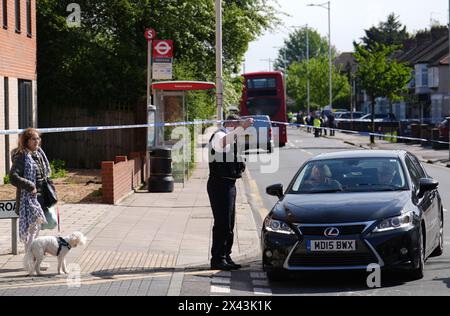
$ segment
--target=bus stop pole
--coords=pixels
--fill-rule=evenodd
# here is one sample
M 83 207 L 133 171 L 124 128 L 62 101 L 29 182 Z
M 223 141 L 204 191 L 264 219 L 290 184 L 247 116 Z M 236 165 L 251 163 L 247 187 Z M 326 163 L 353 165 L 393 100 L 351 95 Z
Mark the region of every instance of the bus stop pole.
M 14 255 L 18 255 L 18 243 L 17 224 L 17 218 L 13 218 L 11 221 L 12 227 L 11 225 L 12 239 L 12 254 Z
M 216 14 L 216 92 L 217 112 L 217 116 L 218 120 L 223 120 L 223 81 L 222 48 L 222 0 L 216 0 L 216 6 L 215 4 Z

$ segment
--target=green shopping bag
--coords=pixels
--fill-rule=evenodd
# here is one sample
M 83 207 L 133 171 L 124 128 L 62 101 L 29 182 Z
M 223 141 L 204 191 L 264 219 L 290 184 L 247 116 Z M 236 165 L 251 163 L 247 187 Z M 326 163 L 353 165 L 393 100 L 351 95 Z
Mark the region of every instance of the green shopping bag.
M 58 216 L 56 206 L 57 205 L 53 206 L 44 211 L 44 214 L 46 218 L 47 222 L 47 223 L 42 224 L 41 229 L 42 230 L 52 230 L 56 228 L 58 224 Z

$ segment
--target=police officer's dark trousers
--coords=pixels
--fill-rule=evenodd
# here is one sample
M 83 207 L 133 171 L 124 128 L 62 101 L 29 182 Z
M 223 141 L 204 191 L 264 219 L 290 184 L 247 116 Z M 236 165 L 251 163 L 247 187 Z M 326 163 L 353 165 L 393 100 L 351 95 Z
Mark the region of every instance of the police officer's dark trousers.
M 212 261 L 218 261 L 223 260 L 230 256 L 232 249 L 234 237 L 235 217 L 236 187 L 236 181 L 211 175 L 208 181 L 207 188 L 214 218 L 213 237 L 213 242 L 211 251 L 212 257 Z

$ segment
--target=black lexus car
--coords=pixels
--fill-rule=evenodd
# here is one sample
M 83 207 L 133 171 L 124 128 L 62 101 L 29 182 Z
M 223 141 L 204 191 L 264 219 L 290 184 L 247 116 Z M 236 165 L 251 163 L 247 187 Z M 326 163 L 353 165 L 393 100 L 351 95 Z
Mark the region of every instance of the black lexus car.
M 402 268 L 408 270 L 414 280 L 423 277 L 424 262 L 431 256 L 439 256 L 443 253 L 444 243 L 444 219 L 443 206 L 437 189 L 439 184 L 428 176 L 418 159 L 410 153 L 403 151 L 354 151 L 321 155 L 306 162 L 300 169 L 285 192 L 282 185 L 274 185 L 267 188 L 267 194 L 276 196 L 280 199 L 265 220 L 262 231 L 262 244 L 263 264 L 269 279 L 273 280 L 283 278 L 288 271 L 332 270 L 366 270 L 369 265 L 378 264 L 382 269 L 393 268 Z

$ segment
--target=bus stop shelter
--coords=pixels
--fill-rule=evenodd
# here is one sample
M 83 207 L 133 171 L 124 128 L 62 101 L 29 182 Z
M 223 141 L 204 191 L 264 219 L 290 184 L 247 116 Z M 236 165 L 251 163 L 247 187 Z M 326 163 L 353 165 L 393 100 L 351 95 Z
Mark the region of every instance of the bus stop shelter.
M 152 84 L 153 101 L 154 105 L 148 108 L 148 123 L 155 123 L 155 128 L 149 128 L 148 143 L 148 149 L 167 145 L 167 139 L 164 138 L 165 132 L 164 123 L 188 122 L 190 118 L 187 116 L 186 94 L 190 91 L 195 91 L 210 90 L 215 88 L 215 84 L 210 82 L 184 81 L 167 81 L 163 82 L 157 82 Z

